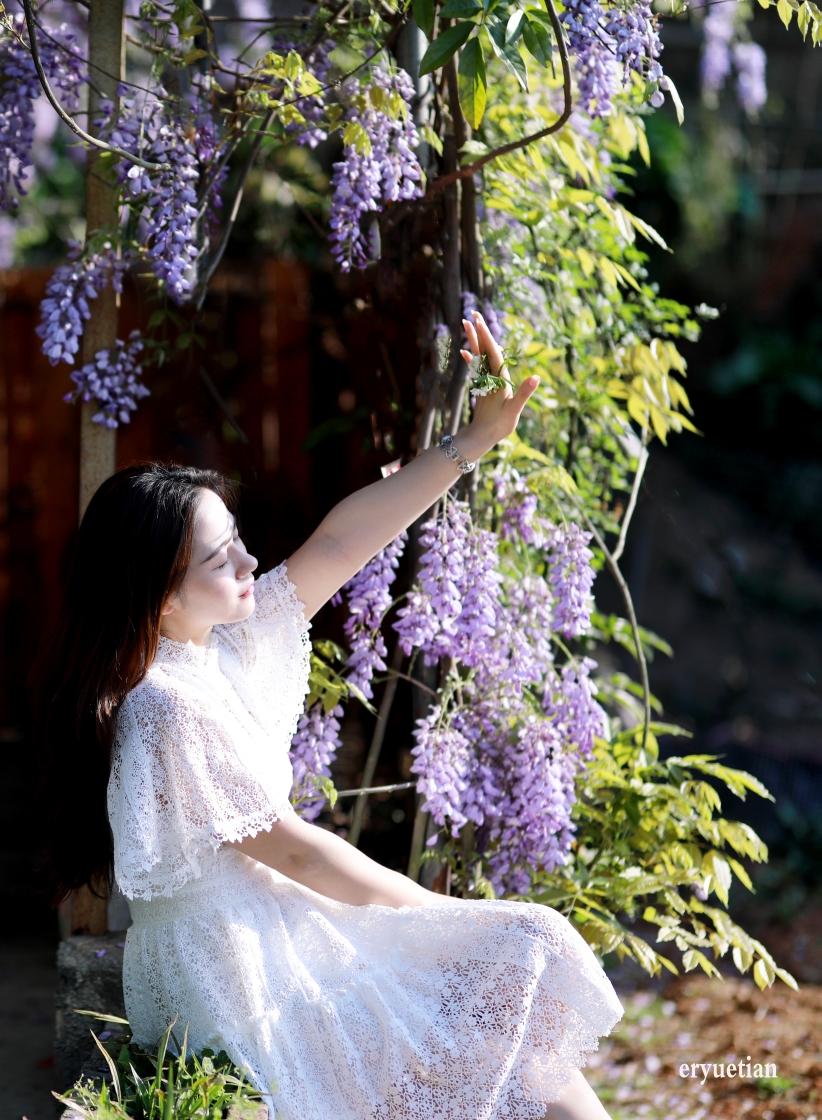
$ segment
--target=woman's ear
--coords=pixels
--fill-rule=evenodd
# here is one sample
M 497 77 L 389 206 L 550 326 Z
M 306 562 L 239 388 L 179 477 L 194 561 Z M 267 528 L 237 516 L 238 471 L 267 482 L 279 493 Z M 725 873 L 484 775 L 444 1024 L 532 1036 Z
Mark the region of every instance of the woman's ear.
M 166 602 L 161 611 L 161 616 L 167 616 L 173 613 L 177 608 L 171 599 L 166 601 Z

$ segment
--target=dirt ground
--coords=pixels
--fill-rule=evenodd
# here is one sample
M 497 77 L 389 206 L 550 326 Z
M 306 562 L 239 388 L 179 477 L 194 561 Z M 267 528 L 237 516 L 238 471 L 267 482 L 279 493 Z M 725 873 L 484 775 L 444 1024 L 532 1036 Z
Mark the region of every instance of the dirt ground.
M 0 942 L 0 1120 L 55 1120 L 61 1110 L 50 1091 L 58 1088 L 53 1054 L 54 1032 L 54 995 L 56 980 L 56 941 L 43 938 L 19 942 Z
M 681 1118 L 685 1120 L 813 1120 L 822 1115 L 822 986 L 803 985 L 797 994 L 780 982 L 761 993 L 750 980 L 729 978 L 722 981 L 692 974 L 675 980 L 660 993 L 643 989 L 622 997 L 626 1012 L 624 1020 L 590 1060 L 586 1074 L 614 1120 Z M 742 1062 L 744 1077 L 729 1077 L 729 1064 L 737 1067 Z M 763 1069 L 769 1063 L 776 1066 L 775 1077 L 754 1076 L 775 1071 Z M 707 1066 L 692 1078 L 693 1063 Z M 681 1066 L 688 1064 L 688 1078 L 681 1076 Z

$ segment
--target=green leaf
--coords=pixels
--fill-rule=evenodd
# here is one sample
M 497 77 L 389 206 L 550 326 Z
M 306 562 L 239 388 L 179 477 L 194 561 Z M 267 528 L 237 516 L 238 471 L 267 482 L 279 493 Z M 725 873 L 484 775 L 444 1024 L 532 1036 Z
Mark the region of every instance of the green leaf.
M 81 1009 L 71 1008 L 74 1013 L 94 1018 L 104 1022 L 112 1023 L 129 1027 L 129 1020 L 118 1016 Z
M 521 10 L 515 10 L 511 15 L 506 23 L 505 38 L 506 45 L 516 43 L 522 33 L 525 16 Z
M 790 987 L 794 990 L 798 991 L 798 984 L 793 976 L 783 968 L 777 967 L 775 970 L 776 975 L 781 979 Z
M 346 44 L 339 44 L 334 50 L 329 53 L 328 58 L 337 69 L 346 72 L 356 68 L 366 61 L 365 55 Z
M 522 25 L 522 36 L 525 47 L 534 58 L 543 66 L 548 66 L 551 62 L 553 50 L 553 42 L 552 37 L 541 21 L 530 19 L 530 12 L 528 17 Z
M 775 969 L 762 959 L 758 959 L 754 965 L 753 972 L 754 979 L 757 985 L 761 990 L 772 985 L 775 978 Z
M 524 61 L 515 43 L 506 43 L 506 25 L 496 18 L 489 20 L 486 24 L 494 51 L 507 68 L 517 79 L 523 90 L 528 91 L 527 73 Z
M 188 66 L 202 58 L 208 57 L 208 52 L 198 48 L 196 48 L 189 51 L 184 55 L 183 60 L 185 66 Z
M 434 4 L 434 0 L 413 0 L 413 15 L 417 24 L 430 41 L 433 36 L 435 11 Z
M 485 64 L 479 37 L 473 37 L 466 45 L 460 57 L 458 79 L 460 105 L 467 121 L 473 129 L 478 128 L 485 112 L 487 88 Z
M 420 77 L 442 67 L 448 62 L 468 38 L 474 28 L 474 24 L 469 22 L 458 22 L 441 34 L 427 49 L 420 65 L 419 73 Z
M 432 146 L 438 155 L 442 155 L 443 149 L 442 141 L 434 129 L 429 125 L 425 125 L 420 130 L 420 138 Z
M 667 84 L 667 90 L 674 104 L 678 122 L 681 126 L 684 121 L 684 107 L 675 85 L 666 74 Z
M 96 1034 L 92 1030 L 91 1033 L 94 1041 L 104 1058 L 110 1072 L 117 1101 L 122 1100 L 122 1086 L 119 1071 L 111 1057 Z
M 351 121 L 345 125 L 343 132 L 343 138 L 345 146 L 352 147 L 359 154 L 370 156 L 371 152 L 371 143 L 370 136 L 362 125 L 357 121 Z
M 477 0 L 446 0 L 445 4 L 440 10 L 440 16 L 444 18 L 470 18 L 483 11 L 482 4 Z

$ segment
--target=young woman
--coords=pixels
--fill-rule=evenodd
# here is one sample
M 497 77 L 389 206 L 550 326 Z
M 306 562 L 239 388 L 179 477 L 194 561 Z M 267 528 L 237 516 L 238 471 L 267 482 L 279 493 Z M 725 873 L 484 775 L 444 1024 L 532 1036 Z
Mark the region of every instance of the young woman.
M 365 563 L 457 481 L 461 465 L 435 446 L 397 473 L 343 500 L 286 563 L 254 580 L 255 561 L 237 535 L 232 485 L 213 472 L 157 464 L 123 469 L 102 485 L 86 511 L 59 632 L 44 662 L 39 704 L 50 854 L 56 898 L 85 883 L 104 885 L 113 872 L 132 909 L 124 962 L 125 1001 L 136 1040 L 152 1045 L 175 1016 L 195 1048 L 225 1049 L 266 1096 L 272 1120 L 600 1120 L 607 1116 L 578 1069 L 622 1013 L 615 993 L 589 948 L 563 917 L 543 906 L 501 901 L 466 901 L 436 895 L 372 861 L 332 833 L 302 821 L 290 807 L 289 747 L 308 687 L 308 619 Z M 510 387 L 477 400 L 473 419 L 454 440 L 460 456 L 474 461 L 512 431 L 539 379 L 531 376 L 514 395 Z M 465 326 L 473 354 L 485 349 L 496 372 L 502 358 L 480 316 Z

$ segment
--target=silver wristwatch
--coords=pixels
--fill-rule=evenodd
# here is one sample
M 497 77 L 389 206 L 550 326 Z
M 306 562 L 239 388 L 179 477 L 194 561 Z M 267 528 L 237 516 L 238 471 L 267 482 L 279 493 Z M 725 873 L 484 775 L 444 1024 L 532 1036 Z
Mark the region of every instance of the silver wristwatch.
M 440 445 L 448 459 L 454 462 L 462 474 L 467 474 L 473 471 L 476 466 L 476 462 L 469 461 L 462 456 L 456 446 L 452 436 L 448 435 L 442 437 Z

